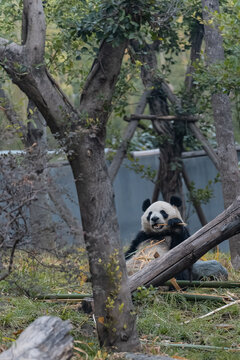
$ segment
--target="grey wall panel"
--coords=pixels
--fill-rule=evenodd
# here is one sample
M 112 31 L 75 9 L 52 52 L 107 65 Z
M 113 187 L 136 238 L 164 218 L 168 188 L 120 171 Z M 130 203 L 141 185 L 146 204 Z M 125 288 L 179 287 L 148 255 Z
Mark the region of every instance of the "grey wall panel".
M 136 173 L 125 166 L 129 162 L 125 160 L 118 173 L 114 183 L 115 201 L 121 236 L 123 245 L 128 244 L 135 236 L 140 229 L 141 225 L 140 220 L 142 213 L 142 202 L 147 198 L 151 198 L 154 186 L 153 183 L 148 180 L 141 178 L 141 175 Z M 211 179 L 213 182 L 217 174 L 216 170 L 207 156 L 202 156 L 194 158 L 185 158 L 184 163 L 189 177 L 195 184 L 196 188 L 204 188 Z M 64 166 L 60 168 L 53 168 L 51 171 L 53 178 L 56 179 L 62 190 L 64 200 L 75 216 L 79 218 L 79 211 L 77 203 L 77 197 L 72 174 L 69 166 Z M 221 182 L 212 185 L 213 191 L 213 195 L 209 203 L 201 205 L 208 221 L 211 220 L 224 210 L 222 194 Z M 187 216 L 186 220 L 191 234 L 201 228 L 201 225 L 193 207 L 187 201 Z M 149 166 L 153 169 L 157 170 L 158 166 L 158 155 L 152 155 L 139 157 L 139 162 L 145 166 Z M 228 241 L 226 241 L 219 246 L 222 251 L 229 251 Z M 184 191 L 186 195 L 186 189 L 184 185 Z

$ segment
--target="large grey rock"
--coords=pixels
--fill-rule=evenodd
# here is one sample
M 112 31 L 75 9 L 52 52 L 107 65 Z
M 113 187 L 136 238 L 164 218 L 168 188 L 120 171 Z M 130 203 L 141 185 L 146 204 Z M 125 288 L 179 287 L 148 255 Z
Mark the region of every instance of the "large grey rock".
M 193 280 L 209 279 L 212 280 L 227 280 L 228 278 L 228 272 L 226 268 L 217 261 L 216 260 L 212 260 L 206 261 L 198 260 L 192 267 L 192 272 Z
M 72 357 L 73 351 L 73 340 L 69 333 L 72 327 L 69 321 L 62 321 L 59 317 L 43 316 L 37 319 L 24 330 L 16 341 L 8 350 L 0 354 L 0 360 L 68 360 Z

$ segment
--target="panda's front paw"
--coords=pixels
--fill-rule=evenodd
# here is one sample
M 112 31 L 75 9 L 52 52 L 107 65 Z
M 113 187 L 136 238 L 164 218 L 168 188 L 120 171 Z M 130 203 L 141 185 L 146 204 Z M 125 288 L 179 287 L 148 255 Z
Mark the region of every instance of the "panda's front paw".
M 170 227 L 174 227 L 180 225 L 178 224 L 182 224 L 182 220 L 178 218 L 173 218 L 168 220 L 168 224 Z

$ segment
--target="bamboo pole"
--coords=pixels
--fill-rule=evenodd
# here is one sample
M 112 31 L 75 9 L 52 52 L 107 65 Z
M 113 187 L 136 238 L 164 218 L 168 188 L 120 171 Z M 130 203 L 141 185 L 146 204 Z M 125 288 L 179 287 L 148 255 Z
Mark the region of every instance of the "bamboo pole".
M 210 300 L 211 301 L 215 301 L 220 302 L 226 304 L 226 301 L 232 301 L 233 299 L 232 297 L 226 296 L 221 296 L 205 294 L 188 293 L 184 292 L 174 291 L 176 292 L 160 292 L 157 294 L 164 295 L 177 296 L 182 297 L 188 300 L 193 301 L 203 300 L 206 301 Z
M 177 284 L 181 287 L 195 287 L 214 288 L 240 288 L 240 282 L 228 281 L 196 281 L 180 280 L 176 280 Z M 170 286 L 172 282 L 168 281 L 163 284 L 165 286 Z
M 177 347 L 194 349 L 205 350 L 222 351 L 222 350 L 226 351 L 235 352 L 240 352 L 240 348 L 219 347 L 215 346 L 207 345 L 189 344 L 183 343 L 176 343 L 158 342 L 153 342 L 146 340 L 141 340 L 142 343 L 152 343 L 152 345 L 157 345 L 169 347 Z
M 177 284 L 181 287 L 185 288 L 186 287 L 191 287 L 212 288 L 240 288 L 240 282 L 228 281 L 194 281 L 180 280 L 176 280 Z M 92 298 L 92 294 L 84 294 L 72 293 L 70 294 L 51 294 L 39 295 L 35 297 L 35 299 L 40 300 L 65 300 L 72 299 L 81 300 L 87 298 Z M 170 286 L 173 284 L 169 281 L 168 281 L 163 284 L 163 286 Z M 162 294 L 169 294 L 168 292 L 166 292 Z M 174 294 L 174 292 L 171 292 L 170 294 Z
M 51 294 L 39 295 L 35 297 L 35 299 L 40 300 L 48 300 L 52 299 L 56 300 L 65 299 L 65 300 L 72 299 L 79 299 L 79 300 L 87 298 L 92 298 L 92 294 L 79 294 L 75 293 L 77 294 Z

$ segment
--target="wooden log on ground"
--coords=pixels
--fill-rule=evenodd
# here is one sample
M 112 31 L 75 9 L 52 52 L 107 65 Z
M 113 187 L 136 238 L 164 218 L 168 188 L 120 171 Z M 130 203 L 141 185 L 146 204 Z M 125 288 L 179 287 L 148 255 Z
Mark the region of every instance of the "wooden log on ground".
M 0 354 L 0 360 L 67 360 L 71 358 L 73 353 L 73 340 L 69 333 L 72 327 L 69 321 L 62 321 L 59 317 L 44 316 L 37 319 L 24 330 L 14 344 L 6 351 Z
M 229 207 L 214 219 L 182 243 L 170 251 L 165 255 L 152 261 L 141 270 L 132 275 L 129 279 L 129 285 L 132 292 L 136 290 L 140 286 L 147 286 L 152 285 L 156 286 L 161 285 L 181 271 L 189 267 L 194 263 L 202 256 L 218 244 L 227 239 L 240 232 L 240 196 Z

